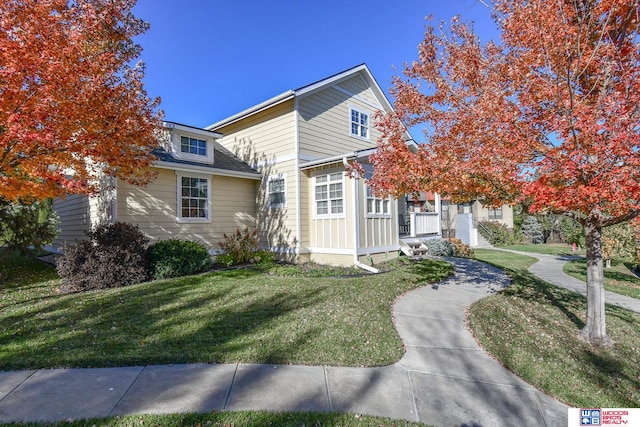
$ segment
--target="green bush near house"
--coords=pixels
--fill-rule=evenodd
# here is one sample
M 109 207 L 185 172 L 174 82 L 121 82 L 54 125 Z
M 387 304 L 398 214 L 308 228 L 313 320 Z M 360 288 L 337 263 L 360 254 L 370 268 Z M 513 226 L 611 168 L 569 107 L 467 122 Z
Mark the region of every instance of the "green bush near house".
M 207 249 L 201 244 L 197 242 L 188 241 L 177 239 L 171 239 L 156 242 L 148 248 L 148 254 L 150 270 L 150 276 L 156 280 L 179 277 L 195 274 L 206 270 L 211 264 L 211 258 Z
M 443 239 L 433 239 L 424 241 L 425 246 L 428 248 L 428 254 L 434 256 L 453 256 L 455 251 L 454 245 L 451 241 Z

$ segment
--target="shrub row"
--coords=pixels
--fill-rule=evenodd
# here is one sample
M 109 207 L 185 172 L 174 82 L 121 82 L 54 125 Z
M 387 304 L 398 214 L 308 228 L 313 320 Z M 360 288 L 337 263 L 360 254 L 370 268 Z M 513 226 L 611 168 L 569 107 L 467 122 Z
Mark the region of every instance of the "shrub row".
M 474 253 L 473 249 L 468 245 L 464 243 L 459 239 L 455 239 L 436 239 L 426 240 L 424 243 L 428 250 L 428 253 L 433 256 L 450 256 L 470 258 L 473 257 Z
M 174 239 L 157 242 L 147 248 L 149 240 L 136 226 L 120 222 L 107 225 L 101 225 L 87 233 L 88 239 L 64 246 L 64 255 L 58 260 L 57 271 L 69 291 L 81 291 L 95 289 L 102 289 L 125 286 L 146 281 L 150 278 L 162 279 L 193 274 L 203 271 L 210 266 L 211 260 L 206 248 L 199 243 Z

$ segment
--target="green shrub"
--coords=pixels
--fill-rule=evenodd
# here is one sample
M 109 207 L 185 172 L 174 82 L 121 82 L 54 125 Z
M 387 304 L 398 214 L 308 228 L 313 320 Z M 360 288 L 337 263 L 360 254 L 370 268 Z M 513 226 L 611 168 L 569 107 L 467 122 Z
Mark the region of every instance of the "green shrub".
M 0 198 L 0 246 L 4 246 L 9 250 L 16 250 L 25 255 L 29 254 L 28 248 L 32 246 L 39 249 L 43 246 L 52 242 L 58 233 L 57 227 L 58 217 L 54 211 L 49 200 L 39 201 L 34 201 L 31 203 L 12 203 Z
M 184 276 L 198 273 L 207 269 L 211 263 L 211 258 L 207 250 L 202 244 L 195 242 L 176 239 L 168 239 L 170 240 L 159 241 L 150 246 L 148 250 L 151 277 L 157 280 Z
M 64 247 L 64 255 L 59 258 L 57 264 L 57 270 L 67 289 L 74 291 L 119 287 L 142 282 L 148 279 L 148 267 L 146 246 L 149 240 L 136 226 L 120 222 L 108 225 L 102 225 L 87 233 L 88 240 L 80 241 Z
M 474 254 L 474 250 L 468 245 L 462 242 L 460 239 L 451 238 L 447 240 L 453 245 L 454 251 L 454 256 L 458 257 L 469 258 L 473 258 Z
M 244 231 L 236 230 L 236 232 L 228 235 L 226 234 L 223 235 L 224 239 L 219 245 L 223 252 L 222 261 L 220 254 L 216 258 L 216 262 L 222 265 L 228 266 L 244 264 L 249 262 L 259 250 L 258 245 L 257 230 L 250 232 L 247 227 Z
M 429 255 L 436 256 L 454 256 L 454 247 L 453 243 L 447 240 L 443 239 L 431 239 L 424 242 L 425 246 L 427 246 Z
M 506 225 L 495 221 L 481 221 L 478 230 L 483 237 L 493 245 L 499 246 L 516 244 L 518 241 L 513 231 L 509 229 Z

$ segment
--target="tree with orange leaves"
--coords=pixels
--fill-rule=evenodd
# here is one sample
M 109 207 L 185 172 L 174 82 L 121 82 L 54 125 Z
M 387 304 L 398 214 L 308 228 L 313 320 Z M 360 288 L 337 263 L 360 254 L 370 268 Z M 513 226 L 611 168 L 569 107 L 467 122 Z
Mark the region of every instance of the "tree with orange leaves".
M 131 15 L 135 0 L 0 0 L 0 198 L 9 201 L 25 201 L 57 197 L 72 193 L 91 193 L 96 191 L 94 178 L 100 173 L 115 176 L 136 183 L 145 183 L 153 177 L 145 168 L 153 161 L 151 149 L 157 145 L 155 133 L 162 123 L 157 109 L 159 100 L 150 100 L 142 87 L 143 66 L 130 64 L 140 54 L 140 47 L 132 41 L 133 37 L 146 31 L 147 24 Z
M 488 204 L 499 205 L 525 199 L 532 212 L 561 213 L 574 218 L 585 227 L 587 254 L 587 322 L 580 335 L 594 345 L 610 343 L 605 323 L 602 253 L 602 228 L 636 218 L 640 212 L 640 32 L 639 0 L 497 0 L 493 6 L 493 17 L 501 31 L 501 42 L 481 44 L 472 27 L 455 18 L 449 26 L 428 24 L 418 60 L 405 66 L 402 77 L 394 78 L 392 94 L 395 98 L 395 113 L 378 116 L 378 125 L 383 134 L 377 154 L 372 156 L 375 172 L 370 184 L 381 196 L 434 190 L 457 201 L 481 198 Z M 425 124 L 427 140 L 414 154 L 404 142 L 405 128 Z

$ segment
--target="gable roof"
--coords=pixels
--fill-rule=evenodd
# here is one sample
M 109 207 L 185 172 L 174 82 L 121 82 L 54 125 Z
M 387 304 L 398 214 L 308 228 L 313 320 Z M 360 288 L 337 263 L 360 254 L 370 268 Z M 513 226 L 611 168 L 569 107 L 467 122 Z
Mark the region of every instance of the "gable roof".
M 229 117 L 205 127 L 206 130 L 215 130 L 235 122 L 244 118 L 258 113 L 266 109 L 295 98 L 307 96 L 318 91 L 337 84 L 350 78 L 358 74 L 365 80 L 384 109 L 389 112 L 394 110 L 392 106 L 385 94 L 373 76 L 367 65 L 363 63 L 359 65 L 335 74 L 310 84 L 306 85 L 294 90 L 289 90 Z

